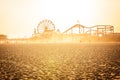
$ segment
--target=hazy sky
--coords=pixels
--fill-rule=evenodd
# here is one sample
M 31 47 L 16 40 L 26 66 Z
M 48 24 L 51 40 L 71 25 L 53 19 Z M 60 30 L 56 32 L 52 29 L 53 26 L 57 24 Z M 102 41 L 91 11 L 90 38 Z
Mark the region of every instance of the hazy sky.
M 120 32 L 120 0 L 0 0 L 0 34 L 5 34 L 9 36 L 10 37 L 24 37 L 31 36 L 33 32 L 34 28 L 36 28 L 39 22 L 44 19 L 50 19 L 55 25 L 58 30 L 59 28 L 61 32 L 72 26 L 77 23 L 77 20 L 79 20 L 81 24 L 86 26 L 88 27 L 93 26 L 98 24 L 102 24 L 113 25 L 115 29 L 116 32 Z

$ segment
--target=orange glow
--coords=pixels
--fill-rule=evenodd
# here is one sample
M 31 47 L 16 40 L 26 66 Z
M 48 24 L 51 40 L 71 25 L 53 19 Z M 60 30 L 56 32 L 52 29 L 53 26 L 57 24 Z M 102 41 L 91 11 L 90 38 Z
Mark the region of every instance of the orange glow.
M 120 0 L 80 0 L 58 0 L 60 1 L 54 0 L 14 0 L 11 1 L 7 0 L 2 0 L 0 3 L 1 7 L 0 8 L 0 34 L 5 34 L 7 35 L 11 34 L 15 34 L 13 35 L 8 37 L 16 37 L 17 34 L 17 37 L 26 36 L 30 36 L 33 34 L 34 28 L 36 28 L 39 22 L 40 21 L 44 19 L 49 19 L 53 21 L 57 29 L 60 29 L 61 33 L 62 32 L 71 26 L 77 23 L 77 20 L 81 21 L 80 22 L 80 24 L 82 24 L 88 27 L 98 24 L 109 24 L 115 26 L 115 32 L 120 32 L 120 27 L 119 29 L 120 23 L 119 24 L 120 18 L 120 4 L 119 6 Z
M 104 35 L 100 34 L 97 36 L 101 37 Z

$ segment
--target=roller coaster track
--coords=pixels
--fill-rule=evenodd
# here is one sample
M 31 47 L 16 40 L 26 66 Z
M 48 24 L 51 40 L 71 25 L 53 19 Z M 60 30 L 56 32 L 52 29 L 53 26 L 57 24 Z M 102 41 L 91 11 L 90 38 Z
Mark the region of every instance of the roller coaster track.
M 75 25 L 69 28 L 62 33 L 64 34 L 74 34 L 73 31 L 75 29 L 77 29 L 77 33 L 80 34 L 91 34 L 89 35 L 93 34 L 97 34 L 95 35 L 101 34 L 105 34 L 114 33 L 114 26 L 108 25 L 97 25 L 90 27 L 86 27 L 80 24 L 75 24 Z M 68 33 L 68 32 L 69 32 L 70 33 Z

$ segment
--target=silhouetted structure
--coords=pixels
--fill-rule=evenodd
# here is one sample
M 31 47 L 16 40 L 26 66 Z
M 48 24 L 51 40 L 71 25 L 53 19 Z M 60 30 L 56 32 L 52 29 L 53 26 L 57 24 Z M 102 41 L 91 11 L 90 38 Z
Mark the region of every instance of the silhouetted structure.
M 34 30 L 34 34 L 33 39 L 44 41 L 51 41 L 51 39 L 57 42 L 58 40 L 58 42 L 61 41 L 67 41 L 82 42 L 114 42 L 118 41 L 116 42 L 120 41 L 120 40 L 119 38 L 120 34 L 116 33 L 114 33 L 114 26 L 110 25 L 96 25 L 91 27 L 87 27 L 80 24 L 76 24 L 66 30 L 62 33 L 61 34 L 59 29 L 55 31 L 55 26 L 53 22 L 49 20 L 43 20 L 42 22 L 41 20 L 37 27 L 38 28 Z
M 34 33 L 33 37 L 36 38 L 42 39 L 51 38 L 54 34 L 55 30 L 55 26 L 53 22 L 50 20 L 46 20 L 48 19 L 40 21 L 37 27 L 37 29 L 34 29 Z
M 86 27 L 82 25 L 78 24 L 75 25 L 71 27 L 62 33 L 65 34 L 86 34 L 99 36 L 100 34 L 102 35 L 111 34 L 109 33 L 114 33 L 114 27 L 110 25 L 98 25 L 91 27 Z
M 0 40 L 6 40 L 7 38 L 7 36 L 2 34 L 0 34 Z

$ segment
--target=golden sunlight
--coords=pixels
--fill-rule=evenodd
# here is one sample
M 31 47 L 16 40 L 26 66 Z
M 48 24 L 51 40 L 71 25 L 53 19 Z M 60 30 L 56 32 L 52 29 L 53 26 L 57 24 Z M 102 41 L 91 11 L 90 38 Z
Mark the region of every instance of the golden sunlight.
M 120 0 L 0 0 L 0 80 L 83 80 L 120 80 Z
M 61 1 L 53 0 L 24 0 L 19 1 L 11 0 L 13 1 L 5 0 L 4 1 L 0 1 L 0 6 L 1 4 L 0 11 L 0 33 L 3 34 L 7 34 L 5 35 L 14 34 L 9 36 L 10 37 L 20 37 L 22 36 L 18 34 L 22 34 L 23 37 L 32 35 L 34 31 L 34 28 L 37 28 L 38 24 L 41 20 L 47 19 L 52 20 L 55 25 L 56 29 L 60 29 L 61 32 L 63 32 L 70 27 L 77 23 L 77 20 L 79 20 L 79 23 L 87 27 L 90 27 L 99 24 L 103 24 L 107 25 L 109 24 L 115 26 L 115 32 L 120 32 L 119 25 L 120 27 L 120 22 L 119 24 L 120 19 L 118 19 L 120 16 L 120 7 L 119 5 L 120 1 L 116 0 L 115 1 L 101 0 L 59 0 Z

